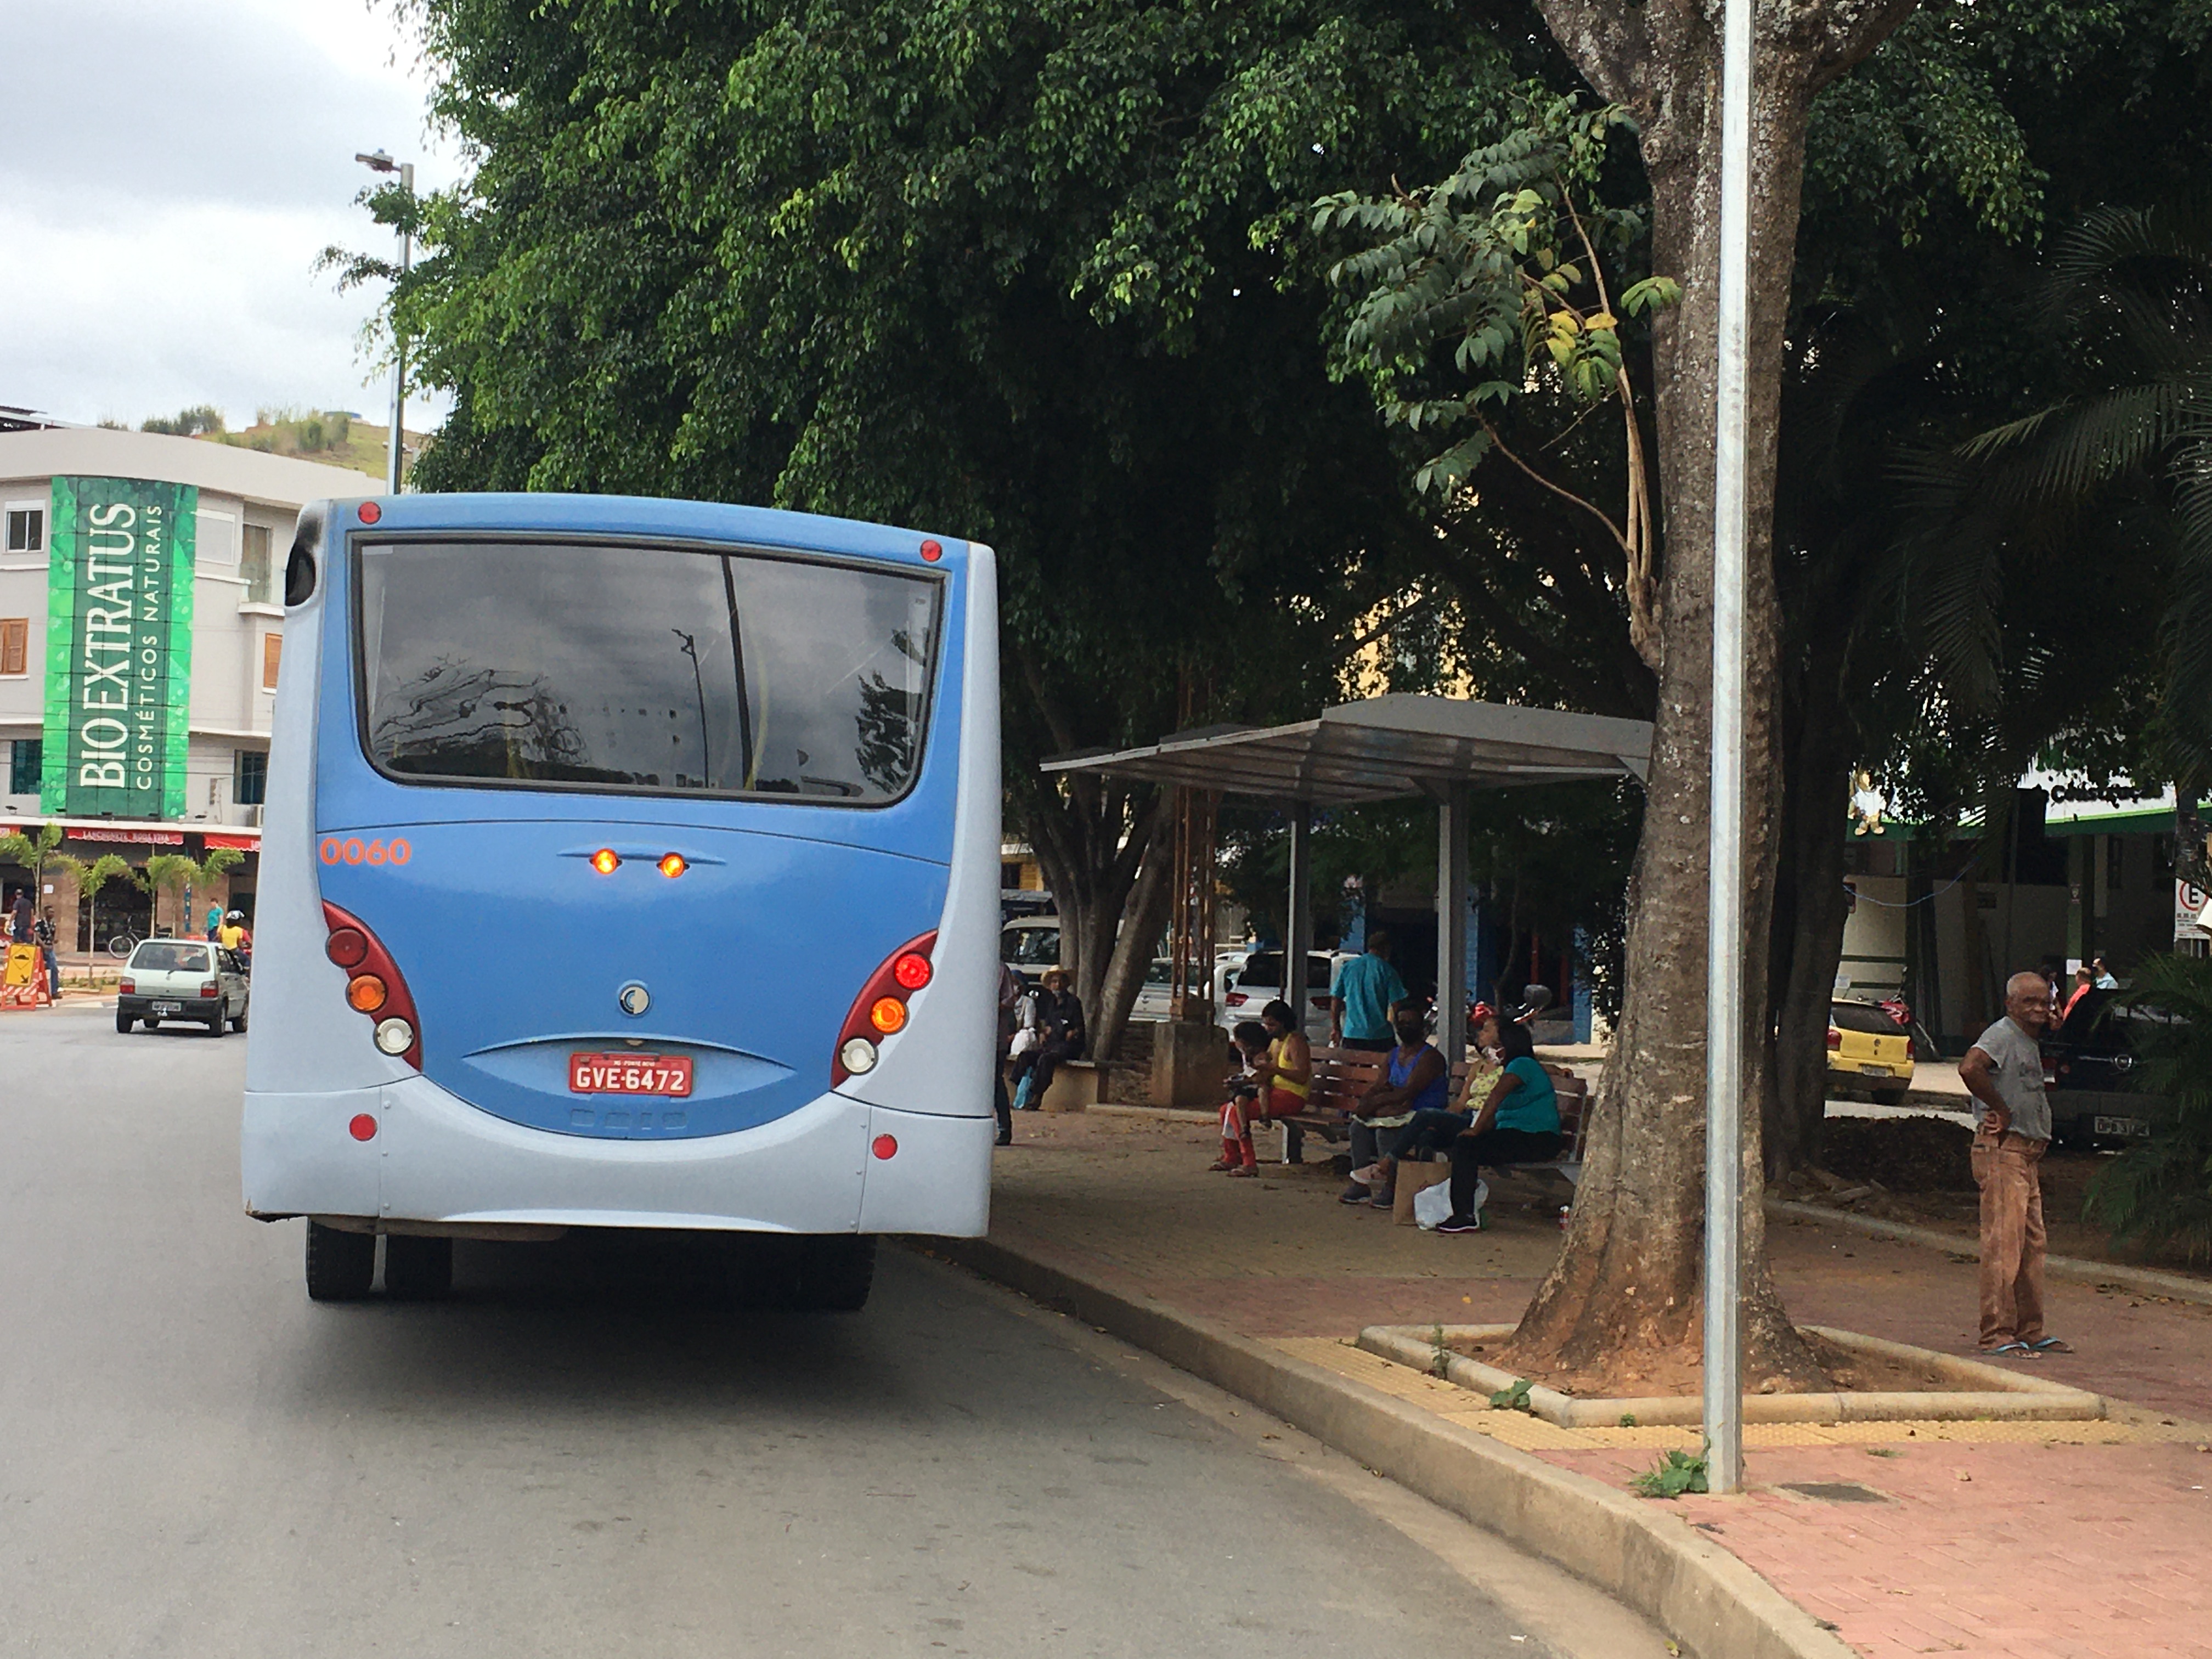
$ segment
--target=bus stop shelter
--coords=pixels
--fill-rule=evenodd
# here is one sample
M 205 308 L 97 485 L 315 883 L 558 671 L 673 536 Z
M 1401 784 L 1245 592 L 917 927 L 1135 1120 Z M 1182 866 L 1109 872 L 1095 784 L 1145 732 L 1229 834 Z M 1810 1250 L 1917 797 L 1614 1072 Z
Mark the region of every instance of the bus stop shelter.
M 1468 799 L 1473 790 L 1631 775 L 1642 781 L 1648 772 L 1652 726 L 1647 722 L 1413 694 L 1394 694 L 1326 708 L 1317 719 L 1272 727 L 1215 726 L 1172 735 L 1152 745 L 1117 751 L 1090 751 L 1051 758 L 1041 765 L 1046 774 L 1097 773 L 1261 800 L 1282 809 L 1291 826 L 1285 965 L 1311 945 L 1310 836 L 1314 809 L 1419 797 L 1437 802 L 1437 1000 L 1440 1013 L 1467 1006 Z M 1440 1017 L 1438 1036 L 1449 1060 L 1465 1058 L 1464 1018 Z

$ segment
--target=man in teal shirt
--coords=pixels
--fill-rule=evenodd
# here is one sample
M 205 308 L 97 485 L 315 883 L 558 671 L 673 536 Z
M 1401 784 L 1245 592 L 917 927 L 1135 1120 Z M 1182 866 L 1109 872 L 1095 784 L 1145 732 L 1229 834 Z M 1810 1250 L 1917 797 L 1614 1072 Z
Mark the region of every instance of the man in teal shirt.
M 1376 927 L 1367 932 L 1364 954 L 1338 967 L 1330 988 L 1329 1045 L 1382 1052 L 1397 1046 L 1389 1020 L 1389 1011 L 1394 1004 L 1407 998 L 1407 990 L 1389 960 L 1389 941 L 1387 931 Z

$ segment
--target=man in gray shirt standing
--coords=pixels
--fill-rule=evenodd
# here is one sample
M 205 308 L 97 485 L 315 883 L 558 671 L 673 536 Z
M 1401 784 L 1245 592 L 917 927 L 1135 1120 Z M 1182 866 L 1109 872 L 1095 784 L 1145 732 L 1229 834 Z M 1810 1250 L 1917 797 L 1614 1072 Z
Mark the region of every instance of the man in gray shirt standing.
M 2046 1240 L 2039 1170 L 2051 1135 L 2051 1115 L 2045 1089 L 2039 1037 L 2050 1018 L 2050 986 L 2039 974 L 2022 971 L 2006 983 L 2006 1015 L 1982 1033 L 1960 1065 L 1960 1079 L 1976 1102 L 1977 1127 L 1971 1154 L 1972 1171 L 1980 1190 L 1979 1346 L 1982 1352 L 2017 1357 L 2073 1351 L 2069 1345 L 2044 1333 L 2043 1292 Z

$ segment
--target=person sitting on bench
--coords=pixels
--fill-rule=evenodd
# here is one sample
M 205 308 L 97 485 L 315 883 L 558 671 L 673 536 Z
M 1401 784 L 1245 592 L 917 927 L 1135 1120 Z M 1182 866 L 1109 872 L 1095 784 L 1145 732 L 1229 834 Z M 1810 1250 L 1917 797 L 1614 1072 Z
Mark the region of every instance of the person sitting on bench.
M 1237 1023 L 1231 1031 L 1232 1051 L 1241 1068 L 1224 1079 L 1227 1095 L 1221 1110 L 1222 1154 L 1209 1168 L 1210 1171 L 1234 1173 L 1243 1167 L 1243 1146 L 1248 1136 L 1244 1109 L 1252 1109 L 1261 1095 L 1255 1069 L 1271 1047 L 1267 1029 L 1257 1021 L 1247 1020 Z
M 1397 1043 L 1387 1056 L 1384 1073 L 1353 1108 L 1350 1133 L 1352 1157 L 1351 1183 L 1339 1201 L 1389 1208 L 1395 1201 L 1393 1152 L 1404 1144 L 1405 1137 L 1425 1120 L 1449 1118 L 1449 1065 L 1426 1036 L 1426 1010 L 1420 1001 L 1407 997 L 1392 1004 L 1389 1013 Z
M 1470 1103 L 1480 1091 L 1485 1098 L 1499 1073 L 1492 1060 L 1501 1041 L 1498 1016 L 1485 1004 L 1476 1005 L 1475 1054 L 1471 1056 L 1460 1108 L 1416 1109 L 1404 1123 L 1389 1152 L 1376 1160 L 1373 1168 L 1361 1168 L 1358 1156 L 1358 1126 L 1354 1125 L 1355 1158 L 1353 1181 L 1395 1195 L 1395 1166 L 1404 1161 L 1423 1162 L 1448 1148 L 1455 1139 L 1473 1125 L 1475 1109 Z M 1340 1201 L 1358 1201 L 1346 1195 Z
M 1480 1168 L 1545 1163 L 1557 1157 L 1563 1142 L 1556 1091 L 1549 1076 L 1534 1055 L 1533 1042 L 1524 1024 L 1512 1024 L 1500 1030 L 1499 1042 L 1505 1066 L 1471 1125 L 1451 1141 L 1450 1215 L 1437 1228 L 1439 1232 L 1461 1233 L 1480 1231 L 1482 1223 L 1475 1206 Z
M 1254 1092 L 1249 1099 L 1234 1096 L 1224 1107 L 1224 1139 L 1236 1140 L 1239 1164 L 1228 1173 L 1248 1177 L 1257 1176 L 1257 1158 L 1250 1131 L 1253 1122 L 1294 1116 L 1306 1109 L 1314 1078 L 1310 1045 L 1298 1027 L 1296 1012 L 1285 1001 L 1275 999 L 1264 1006 L 1260 1018 L 1269 1043 L 1264 1054 L 1253 1058 L 1250 1067 Z

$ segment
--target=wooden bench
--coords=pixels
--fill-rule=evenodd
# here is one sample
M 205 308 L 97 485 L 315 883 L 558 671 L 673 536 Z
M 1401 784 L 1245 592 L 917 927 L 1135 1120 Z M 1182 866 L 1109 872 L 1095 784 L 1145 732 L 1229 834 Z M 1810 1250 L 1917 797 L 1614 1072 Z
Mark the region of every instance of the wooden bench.
M 1281 1162 L 1292 1164 L 1302 1163 L 1304 1134 L 1312 1132 L 1331 1144 L 1348 1140 L 1352 1107 L 1384 1073 L 1388 1053 L 1317 1046 L 1313 1049 L 1314 1080 L 1305 1110 L 1292 1116 L 1268 1120 L 1282 1131 Z M 1557 1171 L 1571 1185 L 1578 1183 L 1587 1126 L 1588 1084 L 1568 1067 L 1551 1062 L 1540 1062 L 1554 1084 L 1565 1146 L 1560 1157 L 1542 1163 L 1512 1165 L 1515 1170 Z M 1448 1097 L 1453 1109 L 1469 1109 L 1465 1098 L 1470 1066 L 1465 1060 L 1453 1066 Z M 1496 1074 L 1486 1069 L 1482 1075 L 1486 1081 Z

